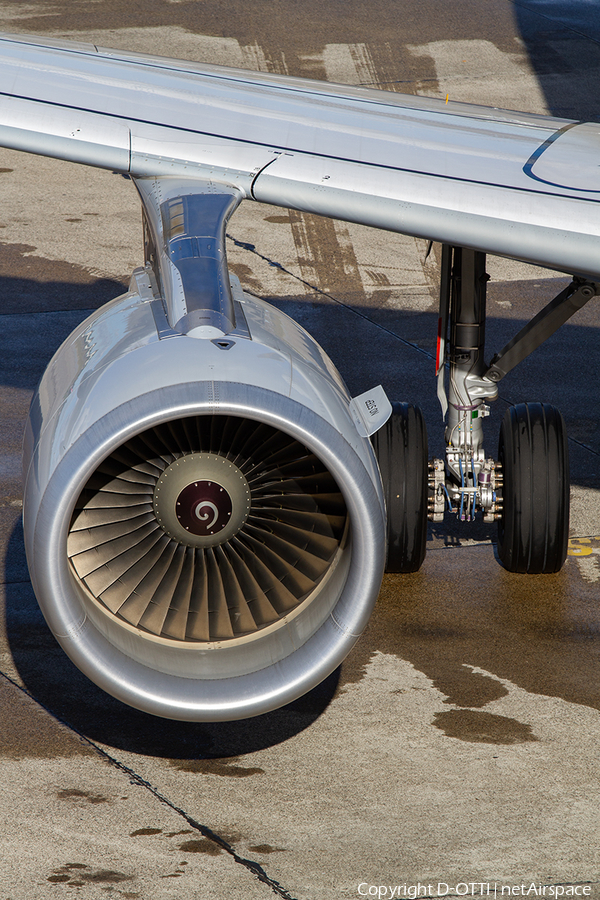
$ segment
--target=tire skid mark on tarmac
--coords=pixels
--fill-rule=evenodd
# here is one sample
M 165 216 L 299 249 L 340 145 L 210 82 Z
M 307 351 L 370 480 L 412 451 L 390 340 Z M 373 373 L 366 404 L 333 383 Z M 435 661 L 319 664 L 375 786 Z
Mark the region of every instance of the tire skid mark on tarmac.
M 59 717 L 29 691 L 4 672 L 0 671 L 0 677 L 34 702 L 37 706 L 42 708 L 55 720 L 64 726 L 107 763 L 129 778 L 130 784 L 143 788 L 162 804 L 181 817 L 190 827 L 204 838 L 226 853 L 237 863 L 244 867 L 259 881 L 271 889 L 274 894 L 287 900 L 297 900 L 275 879 L 270 877 L 259 863 L 253 860 L 240 856 L 229 842 L 207 826 L 199 822 L 168 798 L 161 791 L 131 768 L 114 757 L 65 720 Z
M 358 290 L 364 290 L 358 264 L 347 228 L 344 223 L 337 223 L 332 219 L 307 215 L 290 209 L 289 215 L 292 233 L 297 252 L 300 269 L 306 281 L 312 278 L 320 282 L 322 291 L 328 295 L 333 289 L 345 294 Z

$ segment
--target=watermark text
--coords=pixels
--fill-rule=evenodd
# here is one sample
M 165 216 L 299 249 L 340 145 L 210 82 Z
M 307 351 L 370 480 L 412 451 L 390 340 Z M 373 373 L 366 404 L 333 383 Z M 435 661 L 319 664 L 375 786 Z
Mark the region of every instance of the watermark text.
M 545 885 L 534 882 L 509 885 L 496 882 L 461 882 L 451 885 L 445 882 L 390 885 L 376 885 L 363 882 L 358 885 L 358 895 L 365 897 L 377 898 L 379 900 L 416 900 L 420 898 L 457 897 L 488 897 L 492 898 L 509 897 L 545 897 L 550 898 L 587 897 L 591 895 L 591 884 L 563 884 Z

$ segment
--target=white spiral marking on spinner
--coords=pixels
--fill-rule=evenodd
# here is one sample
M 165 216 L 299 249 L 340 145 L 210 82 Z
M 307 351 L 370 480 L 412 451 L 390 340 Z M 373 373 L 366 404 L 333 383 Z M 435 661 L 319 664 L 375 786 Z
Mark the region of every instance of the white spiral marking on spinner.
M 212 528 L 218 519 L 219 511 L 215 504 L 210 501 L 206 500 L 197 504 L 194 511 L 197 518 L 203 522 L 207 520 L 209 516 L 209 513 L 202 514 L 201 510 L 207 507 L 213 512 L 213 519 L 207 526 L 208 529 Z

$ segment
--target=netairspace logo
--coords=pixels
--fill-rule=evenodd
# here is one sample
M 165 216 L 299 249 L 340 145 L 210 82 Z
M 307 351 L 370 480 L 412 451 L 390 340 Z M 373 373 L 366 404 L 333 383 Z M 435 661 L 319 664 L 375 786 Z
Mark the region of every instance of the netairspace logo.
M 376 898 L 380 900 L 417 900 L 419 898 L 454 897 L 488 897 L 492 898 L 507 897 L 545 897 L 550 898 L 573 897 L 586 897 L 591 895 L 591 885 L 544 885 L 537 883 L 514 885 L 507 885 L 496 883 L 460 882 L 455 885 L 439 882 L 432 884 L 373 885 L 364 882 L 358 885 L 359 896 Z

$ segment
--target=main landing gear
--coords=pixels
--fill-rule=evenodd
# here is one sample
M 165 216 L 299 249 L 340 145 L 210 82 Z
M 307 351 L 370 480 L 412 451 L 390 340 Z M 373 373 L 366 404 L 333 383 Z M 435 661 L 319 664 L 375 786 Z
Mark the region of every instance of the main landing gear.
M 498 555 L 507 570 L 519 573 L 551 573 L 559 571 L 566 558 L 569 521 L 569 467 L 567 437 L 563 418 L 557 409 L 545 403 L 521 403 L 508 408 L 502 421 L 497 459 L 486 456 L 483 444 L 483 419 L 490 414 L 487 402 L 498 398 L 498 382 L 591 298 L 600 295 L 600 285 L 577 277 L 495 356 L 488 367 L 484 360 L 486 301 L 485 253 L 443 244 L 437 358 L 438 396 L 446 422 L 446 458 L 427 461 L 427 435 L 420 410 L 408 404 L 393 403 L 393 416 L 374 437 L 374 448 L 379 461 L 388 509 L 388 572 L 415 572 L 421 565 L 425 556 L 427 518 L 440 523 L 447 512 L 456 515 L 462 523 L 481 517 L 485 523 L 498 523 Z

